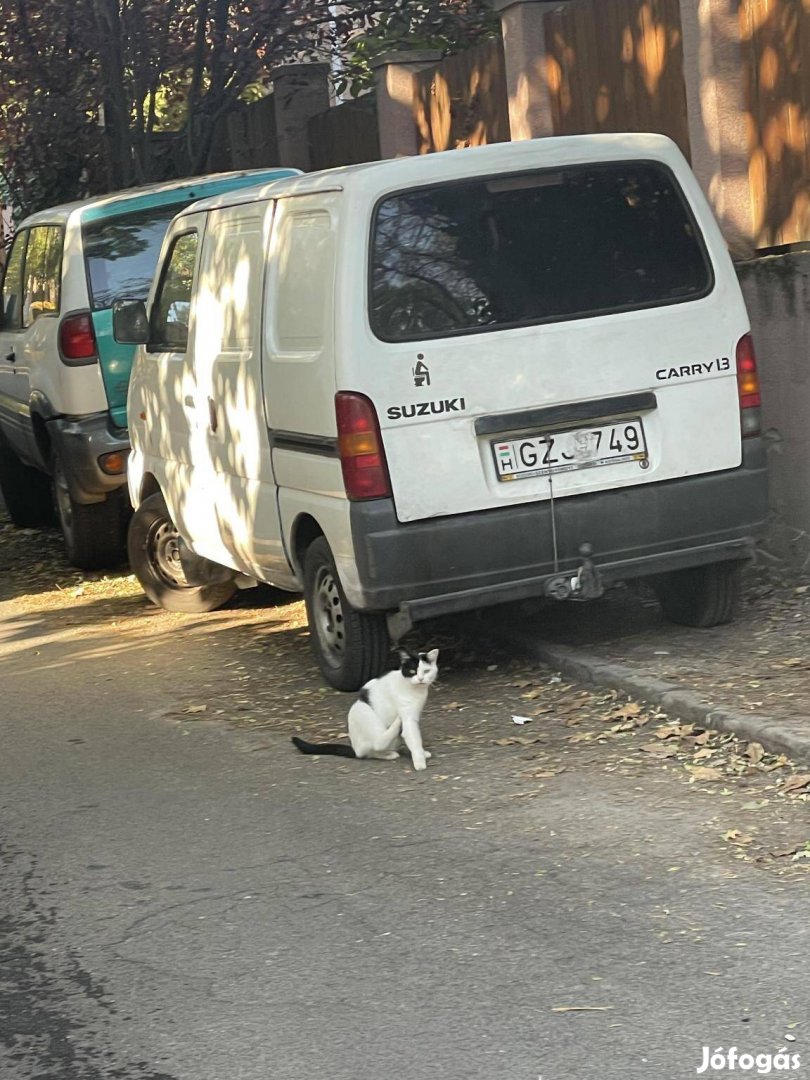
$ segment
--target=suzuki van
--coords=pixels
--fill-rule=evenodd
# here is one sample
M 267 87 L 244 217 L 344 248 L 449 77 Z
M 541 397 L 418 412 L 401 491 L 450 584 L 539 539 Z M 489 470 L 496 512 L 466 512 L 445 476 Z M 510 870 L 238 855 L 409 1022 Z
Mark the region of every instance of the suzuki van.
M 126 427 L 126 398 L 133 348 L 113 341 L 111 301 L 122 289 L 134 296 L 146 297 L 167 225 L 180 209 L 199 198 L 298 173 L 291 168 L 213 175 L 136 189 L 47 209 L 21 222 L 4 271 L 0 316 L 0 490 L 13 523 L 23 527 L 51 523 L 55 510 L 71 563 L 90 570 L 122 560 L 130 506 L 126 491 L 126 461 L 130 447 Z
M 690 168 L 674 144 L 662 135 L 612 134 L 549 138 L 394 160 L 305 175 L 196 204 L 178 215 L 167 232 L 148 305 L 121 297 L 115 308 L 116 337 L 139 343 L 129 393 L 129 490 L 135 509 L 127 540 L 131 564 L 150 599 L 174 611 L 202 611 L 225 603 L 237 587 L 259 581 L 304 593 L 315 655 L 326 680 L 339 689 L 354 689 L 383 669 L 389 645 L 425 618 L 533 597 L 592 599 L 615 580 L 648 577 L 670 619 L 705 628 L 731 619 L 739 589 L 739 572 L 765 522 L 767 497 L 756 365 L 746 310 L 725 243 Z

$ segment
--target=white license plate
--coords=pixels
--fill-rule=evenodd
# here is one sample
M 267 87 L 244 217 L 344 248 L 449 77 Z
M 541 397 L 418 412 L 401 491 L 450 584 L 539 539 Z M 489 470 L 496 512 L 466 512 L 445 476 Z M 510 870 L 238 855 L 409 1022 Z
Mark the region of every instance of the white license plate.
M 630 461 L 647 462 L 648 455 L 642 421 L 638 417 L 606 425 L 577 428 L 573 430 L 550 432 L 514 439 L 491 441 L 497 477 L 501 482 L 536 476 L 543 476 Z

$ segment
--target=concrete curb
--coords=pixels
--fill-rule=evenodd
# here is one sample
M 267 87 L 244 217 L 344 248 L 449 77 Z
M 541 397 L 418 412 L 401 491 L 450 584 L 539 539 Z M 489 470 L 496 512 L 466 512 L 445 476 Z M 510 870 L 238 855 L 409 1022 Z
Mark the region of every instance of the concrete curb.
M 810 737 L 760 715 L 741 712 L 704 703 L 696 692 L 685 690 L 680 686 L 642 673 L 633 667 L 601 659 L 577 648 L 545 642 L 523 631 L 503 626 L 499 632 L 522 651 L 577 681 L 618 689 L 660 707 L 673 717 L 718 731 L 732 733 L 743 740 L 759 742 L 767 751 L 786 755 L 799 762 L 810 764 Z

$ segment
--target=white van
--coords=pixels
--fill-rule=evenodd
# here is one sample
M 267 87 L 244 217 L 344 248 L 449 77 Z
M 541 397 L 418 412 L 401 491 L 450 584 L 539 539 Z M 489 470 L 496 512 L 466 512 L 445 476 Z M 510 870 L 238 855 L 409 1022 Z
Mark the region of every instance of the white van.
M 355 689 L 384 666 L 388 645 L 422 619 L 528 597 L 593 597 L 609 582 L 643 576 L 653 579 L 666 614 L 680 623 L 706 627 L 732 618 L 740 569 L 767 517 L 765 457 L 759 427 L 759 391 L 747 315 L 725 243 L 692 174 L 676 146 L 662 135 L 624 134 L 550 138 L 369 164 L 291 179 L 197 204 L 176 217 L 167 235 L 148 307 L 121 300 L 115 314 L 116 336 L 139 343 L 129 394 L 130 496 L 136 509 L 128 537 L 131 563 L 151 600 L 173 610 L 202 611 L 225 603 L 238 585 L 258 580 L 305 594 L 315 653 L 326 680 L 339 689 Z

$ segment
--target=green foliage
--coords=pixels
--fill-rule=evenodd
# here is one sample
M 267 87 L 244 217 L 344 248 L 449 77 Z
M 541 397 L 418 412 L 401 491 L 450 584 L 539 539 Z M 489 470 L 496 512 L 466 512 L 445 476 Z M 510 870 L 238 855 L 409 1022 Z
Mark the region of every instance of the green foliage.
M 338 94 L 348 92 L 354 97 L 371 87 L 373 80 L 373 63 L 379 57 L 389 52 L 423 50 L 438 50 L 444 55 L 463 50 L 498 32 L 499 20 L 486 0 L 395 0 L 375 21 L 371 28 L 348 43 L 347 55 L 336 83 Z

